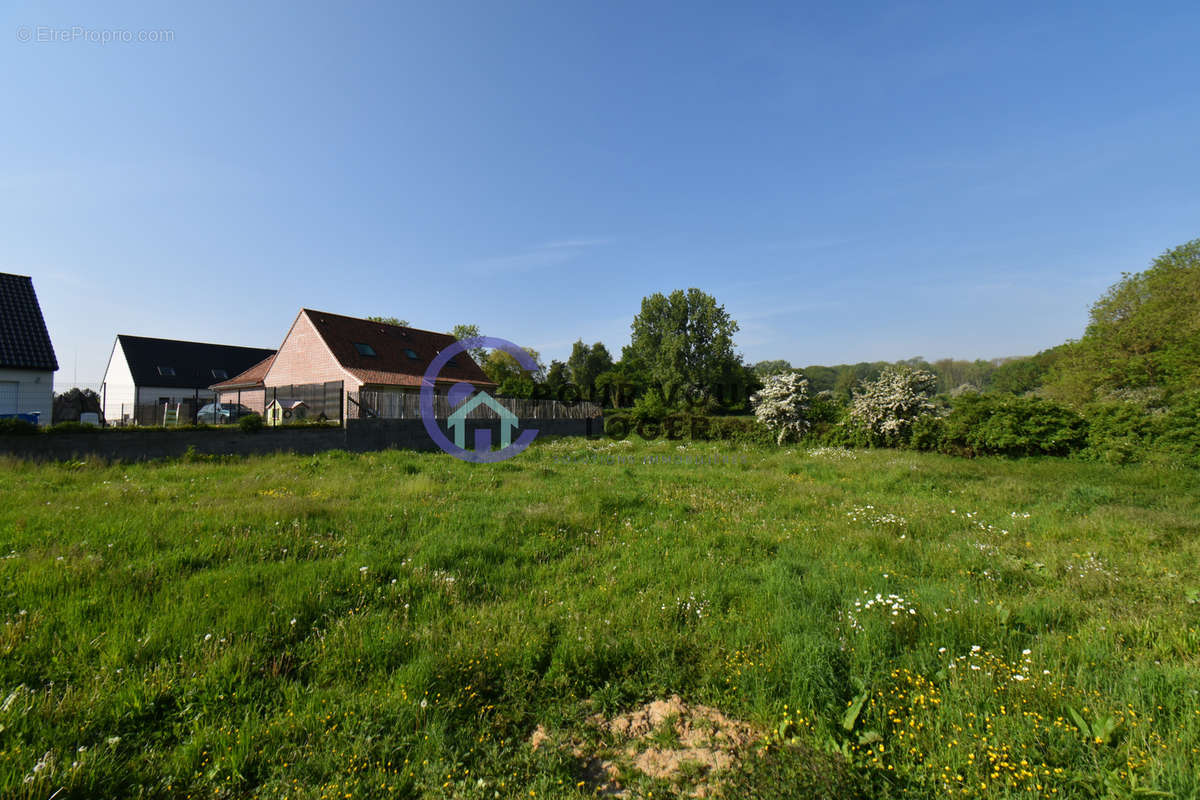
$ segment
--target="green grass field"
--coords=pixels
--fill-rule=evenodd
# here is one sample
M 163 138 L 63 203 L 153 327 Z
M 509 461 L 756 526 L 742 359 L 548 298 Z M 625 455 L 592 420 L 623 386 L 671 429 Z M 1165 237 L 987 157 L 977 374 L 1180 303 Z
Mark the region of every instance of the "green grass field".
M 6 798 L 229 797 L 584 797 L 597 791 L 593 756 L 604 759 L 628 797 L 659 797 L 720 792 L 731 797 L 1136 797 L 1154 789 L 1187 799 L 1200 792 L 1200 498 L 1196 471 L 1051 460 L 964 460 L 894 451 L 845 451 L 543 441 L 509 463 L 473 466 L 442 455 L 341 453 L 123 466 L 4 464 L 0 474 L 0 795 Z M 722 771 L 685 761 L 672 777 L 652 777 L 631 765 L 637 748 L 679 748 L 675 717 L 632 744 L 601 722 L 672 695 L 721 712 L 755 734 Z M 736 456 L 741 463 L 642 463 L 649 458 Z M 636 463 L 561 463 L 564 456 L 586 454 Z

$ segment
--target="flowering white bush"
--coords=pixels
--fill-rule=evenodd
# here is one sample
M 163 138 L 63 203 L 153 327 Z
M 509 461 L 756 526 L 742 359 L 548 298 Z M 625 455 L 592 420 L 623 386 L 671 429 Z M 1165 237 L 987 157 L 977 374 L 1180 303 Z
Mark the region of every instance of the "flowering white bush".
M 765 377 L 763 388 L 750 398 L 757 420 L 770 430 L 776 433 L 777 443 L 781 445 L 790 437 L 798 438 L 806 432 L 810 426 L 808 415 L 809 406 L 808 381 L 801 372 L 789 372 Z
M 877 380 L 863 383 L 859 392 L 854 395 L 849 414 L 850 419 L 862 426 L 876 444 L 894 445 L 906 438 L 916 418 L 933 411 L 934 407 L 930 399 L 936 390 L 937 378 L 930 372 L 905 366 L 885 368 Z

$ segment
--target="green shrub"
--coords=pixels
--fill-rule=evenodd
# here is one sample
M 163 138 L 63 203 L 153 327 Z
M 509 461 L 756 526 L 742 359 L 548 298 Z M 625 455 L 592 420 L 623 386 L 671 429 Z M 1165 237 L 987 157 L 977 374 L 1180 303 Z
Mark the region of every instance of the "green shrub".
M 846 406 L 839 402 L 828 392 L 821 392 L 812 397 L 809 408 L 809 418 L 815 425 L 823 423 L 830 424 L 836 424 L 846 417 L 847 411 Z
M 661 420 L 671 414 L 673 410 L 667 404 L 656 389 L 652 389 L 645 392 L 636 399 L 633 405 L 631 413 L 636 421 L 656 421 Z
M 945 428 L 944 417 L 932 415 L 924 415 L 913 424 L 909 446 L 913 449 L 924 451 L 938 451 L 941 447 L 942 439 L 945 434 Z
M 1082 448 L 1087 442 L 1087 424 L 1083 418 L 1071 410 L 1041 398 L 994 394 L 985 395 L 968 393 L 953 399 L 950 413 L 936 422 L 924 422 L 914 444 L 922 449 L 936 449 L 942 452 L 970 456 L 993 454 L 1017 457 L 1039 455 L 1066 456 Z
M 5 419 L 0 419 L 0 435 L 30 435 L 38 433 L 38 426 L 25 420 L 17 418 L 9 418 Z
M 1153 412 L 1135 403 L 1123 402 L 1099 402 L 1086 405 L 1083 410 L 1089 425 L 1085 458 L 1117 464 L 1141 460 L 1162 432 L 1165 415 L 1160 411 Z
M 1112 463 L 1124 463 L 1147 460 L 1156 456 L 1164 456 L 1200 464 L 1200 393 L 1174 397 L 1169 407 L 1141 402 L 1118 401 L 1093 403 L 1085 406 L 1084 412 L 1089 424 L 1087 447 L 1082 455 L 1087 459 Z
M 709 417 L 707 421 L 707 434 L 704 438 L 713 440 L 755 444 L 775 444 L 775 437 L 769 429 L 754 418 L 742 417 Z
M 264 426 L 262 416 L 256 413 L 252 413 L 244 416 L 239 419 L 238 424 L 240 430 L 246 433 L 254 433 L 262 430 Z
M 1200 391 L 1175 401 L 1171 408 L 1160 420 L 1161 430 L 1154 443 L 1157 449 L 1187 458 L 1195 464 L 1200 466 Z
M 835 424 L 816 425 L 810 439 L 823 446 L 843 448 L 868 448 L 874 446 L 873 438 L 868 430 L 847 417 Z
M 64 421 L 55 424 L 47 428 L 46 432 L 51 434 L 89 432 L 96 432 L 100 430 L 96 425 L 82 423 L 77 421 Z

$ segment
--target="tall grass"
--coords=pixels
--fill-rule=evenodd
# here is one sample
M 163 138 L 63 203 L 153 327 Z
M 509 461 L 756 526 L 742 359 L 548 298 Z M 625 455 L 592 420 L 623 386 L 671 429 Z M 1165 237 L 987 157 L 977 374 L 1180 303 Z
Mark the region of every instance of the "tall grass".
M 116 466 L 3 464 L 0 483 L 0 797 L 28 797 L 577 797 L 589 793 L 570 752 L 528 747 L 531 730 L 579 731 L 587 717 L 676 693 L 759 725 L 770 746 L 746 755 L 741 793 L 806 797 L 805 774 L 834 759 L 856 777 L 865 796 L 1119 797 L 1150 789 L 1192 798 L 1200 789 L 1200 500 L 1194 471 L 1047 460 L 964 460 L 905 452 L 563 441 L 542 443 L 503 465 L 468 465 L 442 455 L 342 453 Z M 735 464 L 676 464 L 659 457 L 744 456 Z M 646 779 L 634 792 L 669 797 L 676 788 Z M 581 452 L 599 457 L 591 463 L 562 463 Z

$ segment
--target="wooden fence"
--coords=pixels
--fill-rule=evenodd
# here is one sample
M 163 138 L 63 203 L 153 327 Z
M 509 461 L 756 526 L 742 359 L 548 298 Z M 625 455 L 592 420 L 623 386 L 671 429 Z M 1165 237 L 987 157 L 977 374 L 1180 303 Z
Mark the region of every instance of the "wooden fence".
M 349 418 L 418 419 L 421 415 L 419 393 L 367 390 L 347 393 L 347 410 Z M 543 419 L 575 419 L 584 420 L 602 416 L 601 406 L 592 402 L 565 403 L 555 400 L 496 397 L 497 401 L 523 421 Z M 458 406 L 451 407 L 446 394 L 434 394 L 434 418 L 446 419 Z M 494 411 L 481 404 L 466 414 L 466 419 L 491 419 L 497 415 Z

